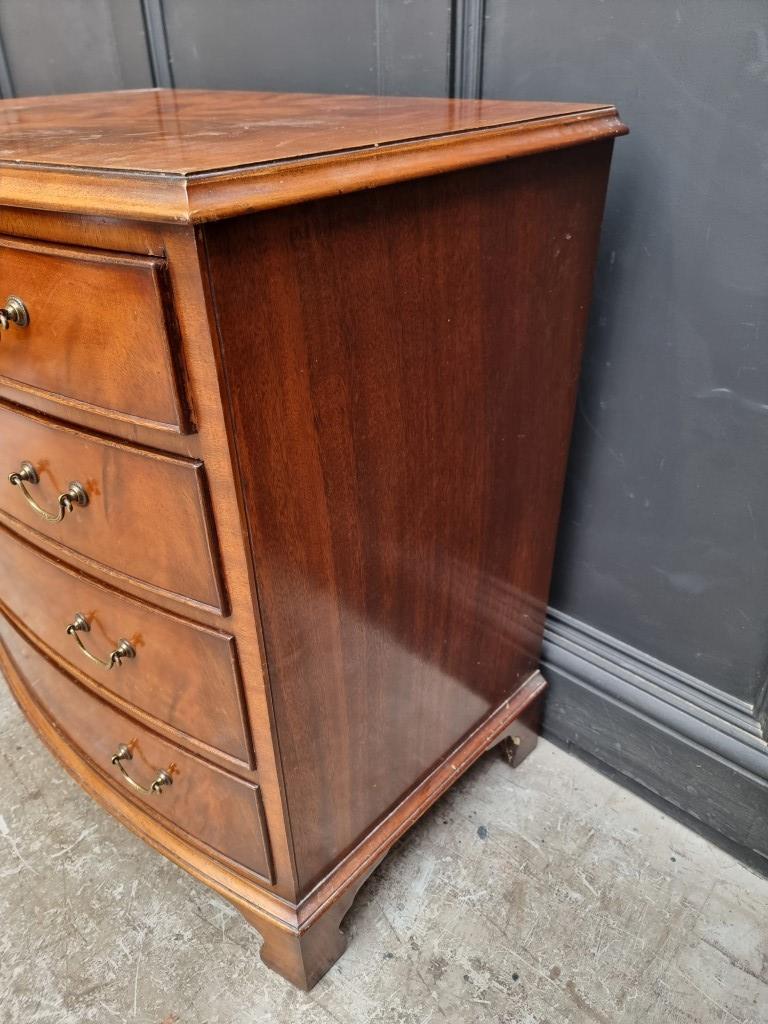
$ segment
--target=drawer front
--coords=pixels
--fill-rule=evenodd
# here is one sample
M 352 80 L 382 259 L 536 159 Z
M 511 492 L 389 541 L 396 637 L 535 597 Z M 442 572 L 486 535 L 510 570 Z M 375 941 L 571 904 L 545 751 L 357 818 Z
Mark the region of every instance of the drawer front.
M 202 467 L 199 461 L 169 456 L 87 434 L 0 405 L 0 513 L 26 524 L 117 577 L 133 580 L 153 591 L 219 612 L 224 610 L 219 566 Z M 21 487 L 11 485 L 7 476 L 20 470 L 23 462 L 34 468 L 38 483 L 23 483 L 30 497 L 49 515 L 59 509 L 58 496 L 68 491 L 72 482 L 79 484 L 88 497 L 84 507 L 75 501 L 59 522 L 48 521 L 31 507 Z
M 101 584 L 46 556 L 8 530 L 0 526 L 0 599 L 13 616 L 47 648 L 97 685 L 190 738 L 224 753 L 249 768 L 254 765 L 244 712 L 244 703 L 233 637 L 160 611 Z M 66 629 L 79 623 L 78 616 L 82 616 L 89 629 Z M 100 661 L 99 665 L 86 655 L 80 644 Z M 122 648 L 128 654 L 109 659 Z
M 179 347 L 174 330 L 164 260 L 28 242 L 0 236 L 0 303 L 12 294 L 22 300 L 30 321 L 23 328 L 12 324 L 0 339 L 0 381 L 24 391 L 60 403 L 62 418 L 71 419 L 78 409 L 176 432 L 186 432 L 190 426 L 181 381 Z
M 136 800 L 151 814 L 224 858 L 271 882 L 272 872 L 259 788 L 256 784 L 235 777 L 186 752 L 148 730 L 82 688 L 45 658 L 0 615 L 0 638 L 20 677 L 70 745 L 110 779 L 116 789 Z M 161 786 L 161 792 L 145 793 L 133 788 L 111 759 L 122 745 L 130 746 L 132 758 L 121 762 L 126 772 L 141 786 L 149 788 L 160 772 L 169 772 L 173 783 Z

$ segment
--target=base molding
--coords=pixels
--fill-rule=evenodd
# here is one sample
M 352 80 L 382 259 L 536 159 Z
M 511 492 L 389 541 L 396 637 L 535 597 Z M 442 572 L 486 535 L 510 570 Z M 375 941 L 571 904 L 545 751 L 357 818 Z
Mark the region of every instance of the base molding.
M 350 888 L 359 888 L 394 845 L 479 757 L 514 731 L 514 724 L 519 719 L 524 719 L 543 695 L 547 682 L 539 671 L 534 671 L 516 691 L 471 732 L 376 826 L 371 830 L 358 846 L 331 871 L 298 905 L 299 928 L 306 928 L 336 900 L 340 893 Z
M 726 838 L 751 856 L 768 859 L 768 746 L 764 740 L 755 708 L 669 666 L 576 619 L 550 608 L 546 625 L 542 661 L 550 686 L 544 714 L 544 733 L 599 761 Z
M 50 751 L 83 789 L 131 831 L 169 859 L 232 903 L 263 937 L 262 960 L 301 988 L 310 988 L 344 950 L 345 940 L 338 926 L 361 886 L 397 841 L 481 755 L 508 736 L 518 740 L 521 759 L 535 742 L 531 723 L 538 721 L 540 700 L 547 683 L 538 671 L 532 673 L 509 699 L 496 708 L 451 751 L 391 812 L 298 903 L 293 903 L 243 877 L 163 825 L 122 794 L 107 777 L 68 742 L 49 713 L 28 688 L 8 649 L 0 642 L 0 668 L 19 707 Z

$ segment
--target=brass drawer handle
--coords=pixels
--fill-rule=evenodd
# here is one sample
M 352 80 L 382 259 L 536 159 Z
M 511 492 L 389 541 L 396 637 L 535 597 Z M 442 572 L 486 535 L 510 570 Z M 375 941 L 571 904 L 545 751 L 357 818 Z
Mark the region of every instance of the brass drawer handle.
M 130 776 L 124 767 L 122 762 L 132 760 L 132 753 L 128 745 L 121 744 L 111 759 L 111 763 L 117 766 L 130 786 L 144 794 L 162 794 L 163 787 L 172 785 L 171 766 L 166 770 L 159 770 L 149 787 L 144 787 Z
M 22 300 L 15 296 L 9 296 L 6 300 L 5 307 L 0 308 L 0 329 L 8 330 L 12 323 L 20 328 L 26 327 L 29 322 L 29 317 L 28 312 Z
M 75 481 L 70 483 L 67 491 L 58 496 L 59 509 L 56 513 L 49 512 L 40 506 L 29 492 L 26 485 L 35 485 L 39 483 L 39 477 L 37 472 L 30 462 L 21 462 L 19 470 L 9 475 L 9 483 L 20 488 L 27 502 L 36 514 L 48 522 L 55 523 L 61 522 L 68 511 L 72 511 L 75 505 L 86 506 L 89 500 L 87 493 L 81 484 Z
M 72 636 L 83 654 L 93 662 L 108 670 L 112 669 L 115 665 L 120 666 L 124 658 L 130 659 L 136 657 L 136 651 L 132 644 L 126 639 L 121 639 L 116 647 L 106 659 L 102 659 L 90 652 L 86 647 L 78 634 L 90 632 L 90 624 L 82 613 L 77 613 L 72 622 L 66 627 L 66 633 Z

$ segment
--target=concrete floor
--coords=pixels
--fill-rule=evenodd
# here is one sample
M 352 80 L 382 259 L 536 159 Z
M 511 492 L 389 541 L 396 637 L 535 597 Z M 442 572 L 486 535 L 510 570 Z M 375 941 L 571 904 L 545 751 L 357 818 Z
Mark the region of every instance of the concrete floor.
M 256 938 L 231 907 L 128 834 L 86 797 L 42 747 L 2 686 L 0 693 L 0 1011 L 1 1024 L 110 1024 L 246 1024 L 274 1021 L 283 1024 L 427 1024 L 431 1022 L 493 1022 L 497 1024 L 683 1024 L 763 1024 L 768 1018 L 768 883 L 695 834 L 555 747 L 544 742 L 515 773 L 493 753 L 480 762 L 389 856 L 361 893 L 348 919 L 349 950 L 310 995 L 294 991 L 261 965 Z

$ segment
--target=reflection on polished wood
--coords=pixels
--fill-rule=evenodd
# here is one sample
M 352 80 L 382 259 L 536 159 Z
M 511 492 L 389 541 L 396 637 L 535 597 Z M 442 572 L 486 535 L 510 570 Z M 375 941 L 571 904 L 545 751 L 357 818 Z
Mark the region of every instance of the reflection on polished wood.
M 0 105 L 0 160 L 85 168 L 134 170 L 186 174 L 297 159 L 305 160 L 332 152 L 370 149 L 391 143 L 476 131 L 502 125 L 516 127 L 531 122 L 613 111 L 608 105 L 394 97 L 253 92 L 155 89 L 122 92 L 14 99 Z
M 538 662 L 594 262 L 613 140 L 626 130 L 610 105 L 150 91 L 0 102 L 1 295 L 22 296 L 30 321 L 0 324 L 0 511 L 0 664 L 25 714 L 63 765 L 126 826 L 232 902 L 263 936 L 262 960 L 299 987 L 310 988 L 345 949 L 340 925 L 360 886 L 397 840 L 479 756 L 500 742 L 514 766 L 534 748 L 545 683 Z M 27 493 L 46 510 L 77 480 L 88 498 L 54 522 L 40 516 L 8 478 L 24 464 Z
M 412 779 L 421 776 L 478 721 L 537 668 L 608 153 L 604 145 L 572 150 L 555 162 L 546 157 L 444 177 L 437 197 L 429 180 L 213 225 L 206 234 L 253 550 L 289 804 L 303 825 L 294 839 L 297 873 L 307 889 L 320 880 L 338 851 L 351 848 L 370 822 L 385 813 Z

